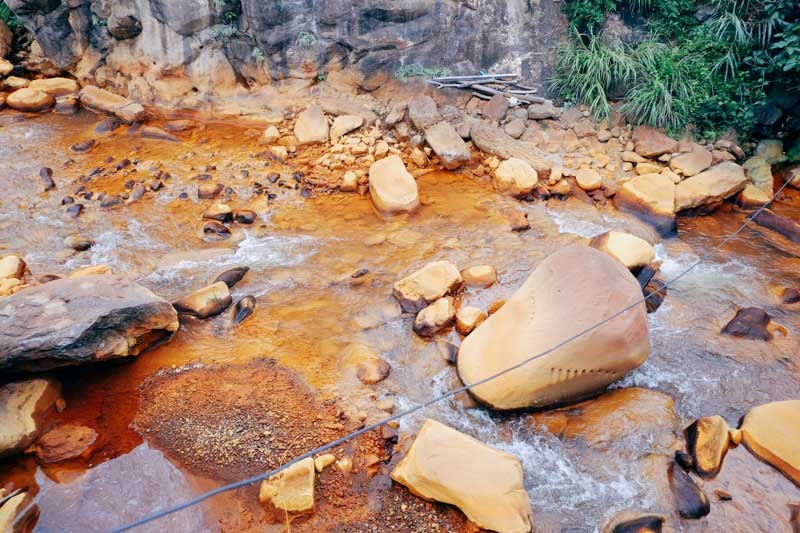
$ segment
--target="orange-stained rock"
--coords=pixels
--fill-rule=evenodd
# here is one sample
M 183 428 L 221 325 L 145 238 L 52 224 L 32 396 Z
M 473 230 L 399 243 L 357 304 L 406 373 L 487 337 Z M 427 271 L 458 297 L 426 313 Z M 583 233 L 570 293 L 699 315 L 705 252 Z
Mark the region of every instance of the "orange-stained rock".
M 693 458 L 695 469 L 702 477 L 714 477 L 719 471 L 730 443 L 729 426 L 721 416 L 701 417 L 685 429 L 687 447 Z
M 461 271 L 462 278 L 467 286 L 480 287 L 488 287 L 494 284 L 497 280 L 497 271 L 492 265 L 476 265 L 467 268 Z
M 523 485 L 523 469 L 518 459 L 512 455 L 489 447 L 473 438 L 434 420 L 428 418 L 407 453 L 391 473 L 392 479 L 408 488 L 412 493 L 425 499 L 447 503 L 457 506 L 475 525 L 485 529 L 507 533 L 528 533 L 532 527 L 532 513 L 528 496 Z
M 556 252 L 540 263 L 527 280 L 508 301 L 465 339 L 459 350 L 458 363 L 459 376 L 465 384 L 474 383 L 546 350 L 608 317 L 641 298 L 641 289 L 633 276 L 620 262 L 597 250 L 582 246 L 570 246 Z M 640 303 L 618 317 L 538 359 L 493 380 L 471 389 L 471 393 L 481 402 L 498 409 L 539 407 L 582 398 L 598 391 L 643 363 L 649 355 L 650 348 L 645 305 Z
M 766 404 L 752 408 L 744 418 L 741 427 L 744 444 L 751 452 L 780 471 L 796 484 L 800 486 L 800 400 L 788 400 Z
M 634 131 L 633 138 L 635 145 L 635 152 L 641 156 L 651 158 L 677 151 L 678 147 L 678 142 L 657 130 L 647 126 L 640 126 Z
M 450 261 L 437 261 L 428 264 L 404 278 L 396 282 L 393 287 L 393 294 L 405 312 L 417 313 L 434 301 L 451 293 L 460 286 L 463 280 L 457 268 Z
M 370 166 L 369 173 L 370 196 L 376 208 L 384 214 L 390 214 L 402 212 L 412 212 L 420 206 L 417 184 L 412 175 L 408 173 L 400 157 L 395 154 L 375 162 Z
M 431 336 L 443 329 L 451 325 L 455 321 L 456 309 L 453 297 L 444 297 L 437 300 L 422 310 L 417 314 L 413 328 L 418 335 L 425 337 Z
M 231 305 L 232 299 L 227 284 L 222 280 L 211 285 L 198 290 L 182 298 L 173 304 L 176 310 L 181 314 L 193 316 L 197 318 L 204 319 L 221 313 Z
M 0 387 L 0 457 L 23 451 L 28 446 L 39 436 L 44 416 L 53 406 L 60 395 L 61 388 L 59 383 L 55 380 L 50 378 L 37 378 L 29 380 L 8 383 Z
M 26 452 L 35 453 L 40 461 L 46 463 L 53 463 L 81 457 L 88 457 L 92 452 L 98 436 L 97 432 L 90 427 L 72 424 L 65 424 L 49 431 L 40 437 Z
M 614 203 L 619 209 L 633 214 L 652 225 L 662 234 L 669 234 L 675 229 L 675 185 L 670 178 L 662 174 L 644 174 L 636 177 L 624 183 L 620 188 L 614 198 Z
M 80 87 L 76 81 L 68 78 L 57 77 L 55 78 L 51 78 L 32 80 L 28 87 L 32 89 L 38 90 L 55 97 L 79 93 Z

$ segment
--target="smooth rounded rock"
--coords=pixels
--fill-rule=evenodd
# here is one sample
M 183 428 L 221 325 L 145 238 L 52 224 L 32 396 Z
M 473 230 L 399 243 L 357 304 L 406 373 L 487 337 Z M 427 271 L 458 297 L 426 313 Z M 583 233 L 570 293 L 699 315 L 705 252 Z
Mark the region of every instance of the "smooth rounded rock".
M 192 316 L 201 319 L 203 319 L 220 314 L 231 305 L 232 299 L 227 285 L 224 281 L 220 281 L 198 290 L 182 298 L 173 304 L 179 314 Z
M 742 440 L 749 451 L 778 470 L 800 487 L 800 400 L 785 400 L 761 405 L 753 408 L 745 415 L 740 428 L 742 432 Z
M 54 98 L 49 94 L 35 89 L 27 88 L 23 88 L 17 90 L 9 95 L 6 99 L 6 105 L 16 110 L 30 112 L 39 112 L 50 108 L 54 103 Z
M 627 233 L 615 231 L 610 231 L 594 237 L 590 242 L 590 246 L 594 248 L 602 251 L 614 257 L 624 264 L 627 269 L 635 269 L 640 268 L 651 263 L 655 257 L 655 249 L 651 244 L 641 238 Z
M 548 349 L 601 321 L 641 298 L 641 290 L 636 280 L 620 262 L 597 250 L 581 246 L 568 246 L 543 260 L 512 297 L 465 339 L 459 350 L 458 374 L 465 384 L 474 383 Z M 649 355 L 650 347 L 645 304 L 639 303 L 625 313 L 538 359 L 470 390 L 478 400 L 496 409 L 514 409 L 528 407 L 540 407 L 581 398 L 597 392 L 643 363 Z
M 413 328 L 416 334 L 424 337 L 428 337 L 453 324 L 456 313 L 455 303 L 453 297 L 444 297 L 437 300 L 422 310 L 417 314 Z
M 538 172 L 527 162 L 517 158 L 510 158 L 500 163 L 494 174 L 494 185 L 497 191 L 510 194 L 516 196 L 523 196 L 530 193 L 536 186 L 538 182 Z

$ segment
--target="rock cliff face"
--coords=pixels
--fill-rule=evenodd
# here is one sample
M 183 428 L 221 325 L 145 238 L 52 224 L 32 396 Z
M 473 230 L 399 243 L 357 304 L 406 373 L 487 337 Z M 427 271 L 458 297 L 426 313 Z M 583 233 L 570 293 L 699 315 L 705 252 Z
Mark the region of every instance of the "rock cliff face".
M 541 86 L 550 72 L 554 47 L 566 23 L 555 0 L 94 0 L 6 0 L 38 41 L 33 51 L 81 78 L 95 78 L 100 85 L 107 85 L 145 103 L 189 104 L 207 95 L 225 95 L 278 80 L 297 79 L 309 80 L 336 70 L 354 68 L 368 75 L 380 72 L 393 73 L 399 66 L 418 63 L 428 67 L 446 67 L 455 73 L 504 70 L 518 71 L 531 82 Z M 367 88 L 377 86 L 381 77 L 367 77 Z

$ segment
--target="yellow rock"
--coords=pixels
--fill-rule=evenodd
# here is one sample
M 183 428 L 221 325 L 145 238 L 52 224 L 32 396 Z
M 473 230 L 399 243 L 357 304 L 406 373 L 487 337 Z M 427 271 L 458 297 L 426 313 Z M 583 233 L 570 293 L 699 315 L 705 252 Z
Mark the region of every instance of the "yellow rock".
M 729 426 L 723 418 L 718 416 L 701 417 L 688 427 L 685 432 L 688 448 L 694 459 L 695 470 L 703 477 L 713 477 L 719 472 L 722 462 L 729 447 L 730 439 Z
M 411 212 L 417 209 L 420 204 L 417 184 L 412 175 L 408 173 L 400 157 L 394 154 L 370 165 L 369 174 L 370 196 L 376 208 L 381 212 L 387 214 L 402 212 Z
M 333 454 L 325 454 L 320 456 L 319 456 L 314 459 L 314 465 L 317 472 L 322 472 L 326 468 L 337 461 Z
M 7 500 L 0 508 L 0 532 L 7 533 L 5 532 L 11 533 L 13 531 L 23 530 L 21 527 L 12 528 L 12 524 L 16 518 L 18 513 L 24 509 L 23 503 L 24 503 L 28 494 L 23 492 Z
M 457 506 L 473 523 L 482 528 L 505 533 L 528 533 L 532 527 L 532 513 L 528 496 L 523 485 L 523 471 L 519 460 L 514 456 L 487 446 L 473 438 L 429 418 L 423 426 L 409 450 L 391 474 L 392 479 L 408 488 L 412 493 L 425 499 L 447 503 Z
M 627 233 L 614 231 L 610 231 L 592 238 L 589 245 L 614 257 L 620 261 L 629 269 L 633 269 L 645 266 L 651 263 L 655 256 L 655 251 L 652 245 L 643 239 Z
M 468 336 L 460 346 L 457 365 L 459 375 L 465 384 L 474 383 L 523 361 L 540 352 L 551 349 L 568 338 L 594 325 L 641 298 L 641 290 L 636 280 L 620 262 L 595 249 L 577 245 L 563 248 L 542 261 L 525 282 L 507 302 Z M 650 350 L 645 304 L 640 302 L 627 312 L 536 360 L 472 389 L 472 394 L 480 401 L 498 409 L 512 409 L 546 405 L 579 399 L 604 388 L 644 362 Z
M 19 257 L 14 255 L 10 255 L 0 259 L 0 279 L 5 279 L 9 278 L 22 279 L 26 269 L 26 263 Z
M 259 500 L 263 503 L 272 505 L 278 509 L 295 513 L 314 511 L 314 495 L 315 467 L 314 460 L 309 457 L 294 464 L 285 470 L 262 482 L 259 493 Z
M 229 307 L 232 302 L 232 298 L 228 287 L 224 280 L 198 290 L 184 297 L 173 304 L 175 308 L 179 313 L 196 317 L 202 319 L 217 315 Z
M 745 417 L 740 428 L 745 446 L 754 454 L 780 471 L 796 484 L 800 486 L 800 400 L 788 400 L 766 404 L 752 408 Z
M 429 263 L 422 268 L 395 283 L 393 287 L 393 294 L 405 312 L 418 312 L 434 301 L 454 291 L 463 281 L 460 273 L 454 264 L 448 261 L 438 261 Z
M 512 158 L 501 162 L 495 171 L 494 180 L 494 186 L 498 191 L 517 196 L 525 195 L 531 192 L 538 182 L 538 173 L 528 162 L 516 158 Z
M 471 306 L 460 308 L 456 315 L 456 330 L 463 335 L 467 335 L 470 333 L 484 321 L 487 319 L 487 314 L 478 308 Z

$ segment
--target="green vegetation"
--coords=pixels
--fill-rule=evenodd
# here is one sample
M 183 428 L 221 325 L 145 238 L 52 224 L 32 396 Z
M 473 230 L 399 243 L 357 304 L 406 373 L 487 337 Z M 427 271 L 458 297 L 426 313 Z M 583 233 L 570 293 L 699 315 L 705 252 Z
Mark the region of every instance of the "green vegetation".
M 570 19 L 573 30 L 568 40 L 557 50 L 554 87 L 566 101 L 586 104 L 598 120 L 610 115 L 609 95 L 624 96 L 624 101 L 620 109 L 631 122 L 666 128 L 677 131 L 693 127 L 699 135 L 713 136 L 731 127 L 746 138 L 755 127 L 757 110 L 765 102 L 767 89 L 785 80 L 800 77 L 800 2 L 789 0 L 711 0 L 708 4 L 695 0 L 567 0 L 562 8 Z M 624 10 L 643 17 L 650 36 L 641 42 L 626 44 L 602 34 L 602 25 L 608 13 Z M 706 17 L 702 23 L 696 15 L 699 9 Z M 796 83 L 789 90 L 800 91 Z
M 0 18 L 11 29 L 24 27 L 21 20 L 16 16 L 4 2 L 0 1 Z
M 310 48 L 314 46 L 317 42 L 317 38 L 315 34 L 310 32 L 303 31 L 298 34 L 297 41 L 301 47 L 306 48 Z
M 103 18 L 100 17 L 93 13 L 91 16 L 91 21 L 93 26 L 100 27 L 106 27 L 108 23 L 107 19 Z
M 426 67 L 418 63 L 400 66 L 395 73 L 396 78 L 401 81 L 406 81 L 410 78 L 419 77 L 428 78 L 451 75 L 449 69 L 441 67 Z

